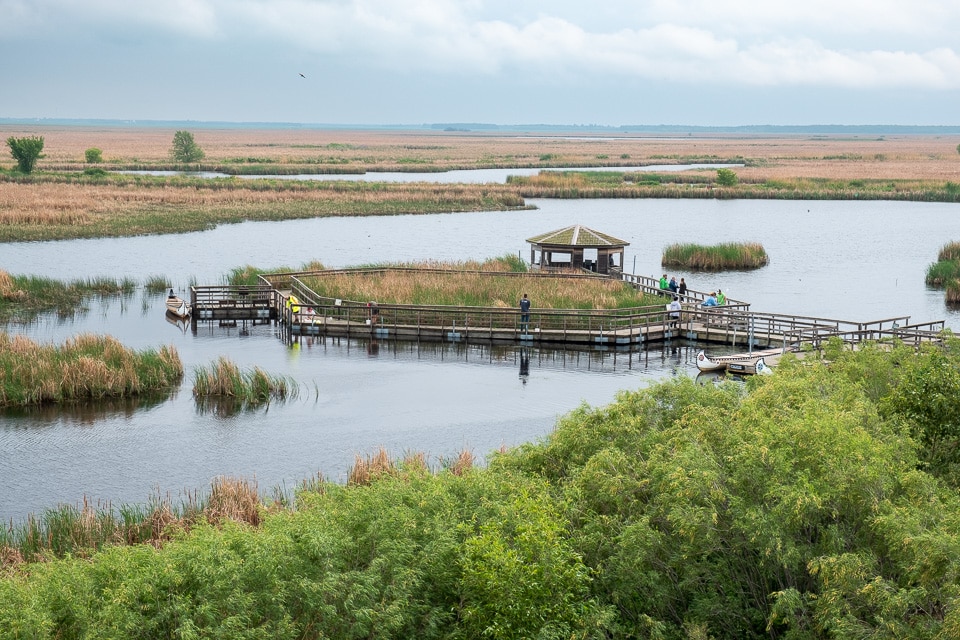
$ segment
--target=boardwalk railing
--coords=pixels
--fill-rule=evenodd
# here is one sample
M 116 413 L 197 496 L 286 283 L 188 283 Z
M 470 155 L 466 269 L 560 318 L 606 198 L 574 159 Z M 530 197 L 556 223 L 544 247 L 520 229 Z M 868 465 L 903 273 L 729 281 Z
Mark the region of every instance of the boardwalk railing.
M 191 286 L 190 297 L 191 306 L 195 311 L 195 318 L 200 320 L 277 319 L 277 310 L 280 306 L 278 292 L 269 284 L 251 285 Z
M 909 315 L 867 322 L 859 322 L 797 315 L 751 312 L 748 303 L 732 300 L 725 306 L 703 307 L 704 292 L 688 290 L 678 320 L 671 318 L 665 304 L 612 310 L 531 308 L 529 322 L 523 324 L 519 308 L 428 305 L 381 304 L 335 299 L 319 295 L 303 279 L 354 273 L 372 275 L 401 270 L 450 274 L 448 269 L 408 269 L 388 267 L 379 269 L 328 270 L 265 274 L 257 286 L 192 287 L 191 299 L 200 319 L 268 316 L 279 320 L 290 333 L 390 336 L 427 339 L 526 340 L 588 344 L 627 344 L 678 337 L 734 345 L 799 347 L 804 344 L 819 350 L 832 337 L 854 345 L 866 341 L 898 340 L 909 344 L 942 343 L 943 320 L 911 325 Z M 661 294 L 665 303 L 673 293 L 660 290 L 657 279 L 623 273 L 623 280 L 645 293 Z M 529 278 L 556 278 L 559 274 L 497 272 L 498 276 Z M 563 278 L 598 278 L 594 275 L 563 273 Z M 229 314 L 250 313 L 251 309 L 258 315 L 234 316 Z
M 668 289 L 661 289 L 659 279 L 640 275 L 623 273 L 620 278 L 628 283 L 636 289 L 644 293 L 666 296 L 678 295 Z M 682 297 L 684 302 L 698 304 L 702 304 L 708 297 L 710 293 L 694 290 L 688 288 L 686 293 Z M 750 304 L 746 302 L 727 297 L 726 306 L 745 310 L 750 308 Z

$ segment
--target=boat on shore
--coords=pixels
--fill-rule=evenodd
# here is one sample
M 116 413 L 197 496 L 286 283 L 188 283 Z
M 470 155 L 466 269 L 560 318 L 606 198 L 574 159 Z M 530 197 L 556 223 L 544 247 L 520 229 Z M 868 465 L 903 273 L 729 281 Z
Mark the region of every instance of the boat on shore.
M 179 319 L 189 318 L 192 310 L 189 304 L 178 296 L 170 295 L 166 301 L 166 307 L 167 313 L 172 315 Z
M 703 349 L 697 353 L 697 367 L 702 372 L 728 372 L 740 375 L 751 375 L 770 372 L 771 361 L 779 358 L 786 350 L 779 348 L 764 349 L 746 353 L 709 357 Z

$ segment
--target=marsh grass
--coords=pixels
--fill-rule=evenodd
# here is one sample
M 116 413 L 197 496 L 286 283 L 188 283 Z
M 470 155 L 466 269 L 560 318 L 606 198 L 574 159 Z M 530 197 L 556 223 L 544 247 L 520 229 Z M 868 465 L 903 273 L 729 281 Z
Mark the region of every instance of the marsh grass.
M 283 400 L 297 395 L 298 386 L 285 376 L 273 376 L 256 367 L 246 370 L 242 370 L 226 357 L 220 357 L 211 367 L 200 366 L 196 368 L 192 395 L 199 400 L 215 398 L 227 398 L 245 407 L 258 407 L 275 400 Z
M 937 142 L 917 136 L 895 141 L 831 140 L 835 152 L 824 154 L 823 140 L 692 138 L 688 141 L 645 139 L 641 154 L 634 139 L 607 140 L 602 165 L 711 162 L 741 164 L 738 185 L 717 190 L 713 170 L 699 169 L 657 174 L 636 171 L 546 172 L 530 177 L 514 177 L 506 184 L 381 183 L 362 181 L 319 181 L 208 179 L 185 176 L 108 175 L 83 176 L 85 146 L 96 141 L 56 131 L 57 144 L 50 137 L 51 154 L 30 177 L 0 171 L 0 242 L 197 231 L 222 223 L 315 217 L 407 214 L 518 209 L 525 207 L 524 198 L 650 198 L 863 199 L 960 202 L 956 155 L 938 153 Z M 330 132 L 311 132 L 314 143 L 300 143 L 287 131 L 247 131 L 241 132 L 205 132 L 203 138 L 219 138 L 216 149 L 203 144 L 212 162 L 204 168 L 229 172 L 282 174 L 495 168 L 579 167 L 597 164 L 598 154 L 590 141 L 528 141 L 499 137 L 441 136 L 418 134 L 336 132 L 351 142 L 330 142 Z M 131 169 L 158 169 L 166 166 L 170 140 L 159 140 L 152 130 L 122 131 L 123 140 L 109 166 Z M 417 158 L 411 159 L 409 149 L 417 149 Z M 324 149 L 324 158 L 310 154 Z M 697 149 L 678 149 L 692 143 Z M 137 157 L 152 146 L 146 157 Z
M 158 350 L 134 351 L 125 347 L 112 337 L 82 334 L 68 340 L 62 345 L 39 344 L 22 335 L 0 332 L 0 380 L 4 381 L 0 388 L 0 406 L 25 406 L 110 398 L 125 398 L 169 387 L 179 382 L 183 374 L 183 366 L 174 347 L 163 346 Z
M 257 181 L 145 176 L 112 176 L 109 181 L 80 182 L 68 177 L 40 176 L 29 182 L 12 182 L 0 175 L 0 241 L 24 241 L 95 237 L 112 237 L 205 230 L 218 224 L 258 220 L 277 220 L 340 216 L 419 214 L 519 209 L 526 207 L 523 198 L 507 185 L 439 185 L 427 183 L 397 183 L 264 180 Z
M 938 261 L 960 261 L 960 242 L 952 241 L 944 245 L 940 250 L 938 256 Z
M 945 287 L 949 282 L 957 280 L 960 276 L 960 260 L 942 259 L 935 263 L 931 264 L 928 268 L 925 280 L 927 285 L 940 288 Z
M 960 279 L 955 278 L 947 282 L 945 289 L 945 301 L 948 305 L 955 306 L 960 306 Z
M 114 506 L 109 503 L 94 503 L 85 497 L 82 504 L 74 506 L 62 504 L 44 511 L 38 516 L 30 515 L 22 523 L 0 526 L 0 571 L 11 569 L 26 563 L 47 561 L 69 555 L 85 558 L 108 546 L 148 544 L 158 548 L 203 523 L 219 527 L 229 521 L 259 528 L 268 513 L 297 510 L 297 500 L 278 487 L 273 490 L 272 498 L 261 496 L 256 481 L 222 475 L 213 479 L 206 491 L 188 491 L 177 503 L 168 495 L 153 494 L 145 503 Z M 424 452 L 406 452 L 401 459 L 392 459 L 384 447 L 371 454 L 358 455 L 347 476 L 347 486 L 369 486 L 380 480 L 391 478 L 406 482 L 429 474 L 448 473 L 461 477 L 475 467 L 477 461 L 470 451 L 462 451 L 449 459 L 440 458 L 438 467 L 431 469 Z M 299 484 L 295 494 L 326 494 L 329 482 L 319 474 Z
M 144 283 L 145 292 L 152 294 L 166 293 L 172 286 L 172 284 L 166 276 L 154 275 L 147 278 Z
M 688 243 L 686 244 L 675 244 L 665 247 L 662 258 L 662 266 L 667 267 L 706 271 L 713 271 L 755 269 L 768 264 L 768 257 L 762 245 L 758 243 L 723 243 L 718 245 L 708 246 Z
M 30 515 L 22 524 L 0 527 L 0 568 L 15 566 L 24 562 L 32 562 L 70 555 L 86 557 L 108 545 L 163 544 L 178 532 L 188 531 L 202 521 L 218 526 L 228 521 L 244 523 L 255 527 L 260 525 L 264 514 L 273 507 L 261 500 L 255 481 L 229 477 L 213 478 L 208 492 L 189 492 L 179 504 L 174 504 L 170 496 L 153 495 L 145 504 L 114 507 L 108 503 L 91 503 L 86 497 L 81 505 L 73 506 L 63 504 L 45 511 L 39 516 Z
M 510 275 L 510 263 L 498 263 L 499 271 L 471 270 L 471 262 L 443 266 L 433 265 L 429 268 L 400 269 L 388 268 L 334 273 L 303 278 L 304 283 L 321 296 L 356 301 L 375 300 L 381 304 L 442 305 L 459 306 L 514 308 L 525 292 L 530 297 L 535 308 L 550 309 L 622 309 L 661 304 L 658 297 L 643 294 L 621 281 L 597 277 L 547 277 Z
M 105 298 L 132 294 L 137 288 L 137 282 L 129 278 L 116 279 L 103 277 L 70 281 L 62 281 L 44 277 L 12 275 L 0 269 L 0 321 L 8 321 L 14 318 L 27 320 L 42 312 L 55 311 L 63 315 L 70 314 L 83 307 L 86 298 L 93 297 Z
M 299 269 L 283 266 L 270 269 L 265 269 L 249 265 L 232 268 L 228 273 L 226 278 L 228 285 L 239 286 L 254 286 L 262 283 L 258 278 L 265 273 L 291 273 L 301 271 L 323 271 L 326 267 L 318 260 L 311 260 L 302 265 Z

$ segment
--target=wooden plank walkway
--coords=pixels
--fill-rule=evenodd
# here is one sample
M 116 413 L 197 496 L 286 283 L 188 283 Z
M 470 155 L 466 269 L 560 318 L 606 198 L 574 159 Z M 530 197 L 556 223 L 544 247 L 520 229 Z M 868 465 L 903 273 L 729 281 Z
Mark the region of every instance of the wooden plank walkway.
M 864 322 L 793 315 L 751 312 L 748 303 L 737 301 L 722 307 L 701 307 L 702 293 L 689 291 L 678 323 L 672 322 L 665 305 L 615 310 L 569 310 L 531 309 L 529 326 L 522 326 L 519 309 L 495 307 L 467 307 L 382 304 L 345 301 L 319 296 L 303 283 L 299 276 L 312 274 L 283 273 L 264 277 L 258 286 L 191 286 L 191 301 L 194 311 L 193 321 L 277 323 L 288 338 L 303 335 L 387 338 L 410 340 L 562 344 L 625 348 L 646 343 L 682 339 L 747 348 L 809 345 L 817 349 L 832 337 L 854 345 L 866 341 L 898 340 L 909 344 L 942 343 L 943 320 L 911 325 L 909 315 Z M 625 273 L 624 278 L 634 286 L 645 289 L 654 286 L 643 279 Z

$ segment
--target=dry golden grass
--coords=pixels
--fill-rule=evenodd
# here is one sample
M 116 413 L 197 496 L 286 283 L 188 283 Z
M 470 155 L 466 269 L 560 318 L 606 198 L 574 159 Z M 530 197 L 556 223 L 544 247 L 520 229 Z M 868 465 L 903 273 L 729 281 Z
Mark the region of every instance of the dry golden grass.
M 457 476 L 461 476 L 465 474 L 473 468 L 475 463 L 475 457 L 470 451 L 462 450 L 449 464 L 449 469 L 452 474 Z
M 231 188 L 158 186 L 148 188 L 131 185 L 63 183 L 44 182 L 23 184 L 0 181 L 0 227 L 17 225 L 85 227 L 118 218 L 134 218 L 150 212 L 165 212 L 174 224 L 176 216 L 199 211 L 246 212 L 253 217 L 258 210 L 274 208 L 279 205 L 290 207 L 297 206 L 316 215 L 339 215 L 350 202 L 359 213 L 378 210 L 381 204 L 392 209 L 409 205 L 408 212 L 417 213 L 423 201 L 446 202 L 451 196 L 451 188 L 426 183 L 391 186 L 388 191 L 358 184 L 349 190 L 339 190 L 331 185 L 298 185 L 286 183 L 275 189 L 266 188 L 261 184 L 242 182 Z M 479 202 L 495 193 L 511 194 L 513 190 L 505 185 L 465 185 L 453 194 L 457 199 Z M 451 201 L 451 211 L 457 206 Z
M 524 293 L 528 294 L 535 307 L 542 309 L 611 309 L 643 306 L 653 302 L 621 281 L 597 277 L 542 277 L 518 275 L 500 275 L 482 272 L 460 271 L 416 271 L 385 269 L 357 272 L 334 272 L 313 277 L 302 277 L 304 283 L 320 296 L 361 302 L 371 300 L 384 304 L 444 305 L 514 308 Z
M 253 526 L 259 526 L 262 518 L 262 505 L 257 488 L 256 483 L 241 479 L 226 477 L 218 477 L 213 480 L 211 487 L 211 492 L 204 512 L 208 521 L 215 524 L 228 520 L 246 523 Z
M 780 179 L 791 177 L 956 180 L 960 172 L 960 156 L 957 152 L 958 135 L 887 135 L 883 136 L 706 134 L 691 136 L 632 134 L 573 136 L 529 135 L 473 132 L 292 129 L 217 129 L 189 128 L 206 154 L 205 165 L 261 159 L 277 164 L 309 164 L 319 169 L 364 170 L 416 170 L 419 166 L 435 168 L 469 168 L 487 166 L 573 166 L 673 164 L 698 159 L 707 162 L 743 158 L 753 165 L 736 171 L 742 179 Z M 167 163 L 175 129 L 147 128 L 0 125 L 1 137 L 37 135 L 45 136 L 44 158 L 38 163 L 38 170 L 69 164 L 82 165 L 86 148 L 102 148 L 105 163 Z M 12 158 L 6 157 L 6 167 L 13 167 Z
M 384 476 L 393 476 L 397 474 L 397 468 L 384 448 L 382 447 L 372 455 L 363 456 L 357 455 L 353 466 L 348 472 L 347 484 L 357 486 L 367 486 L 377 479 Z

